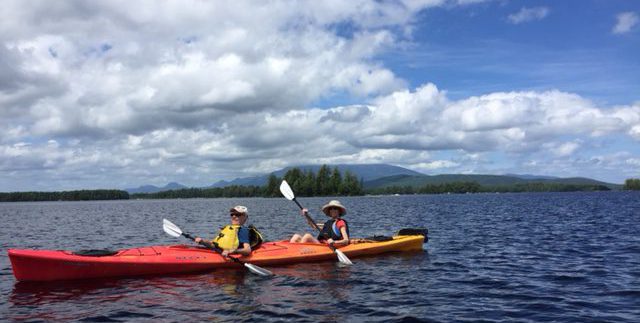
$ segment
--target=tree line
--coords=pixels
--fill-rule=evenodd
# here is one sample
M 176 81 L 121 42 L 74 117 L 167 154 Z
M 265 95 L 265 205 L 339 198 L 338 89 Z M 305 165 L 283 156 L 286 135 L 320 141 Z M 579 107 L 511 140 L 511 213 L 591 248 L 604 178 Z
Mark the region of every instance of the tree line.
M 364 194 L 361 181 L 352 173 L 348 171 L 343 175 L 336 166 L 332 169 L 325 165 L 322 165 L 317 174 L 310 170 L 304 171 L 299 168 L 293 168 L 287 171 L 282 179 L 274 174 L 269 175 L 266 186 L 231 186 L 216 188 L 191 188 L 166 191 L 154 193 L 140 193 L 132 194 L 130 198 L 151 199 L 180 198 L 207 198 L 230 197 L 281 197 L 279 186 L 283 179 L 287 180 L 297 196 L 320 196 L 339 195 L 343 196 L 347 195 L 352 196 Z
M 76 190 L 72 191 L 48 192 L 18 192 L 0 193 L 0 202 L 10 202 L 33 201 L 75 201 L 98 200 L 110 200 L 129 199 L 129 195 L 128 192 L 121 190 Z
M 337 167 L 331 168 L 326 165 L 322 165 L 319 169 L 317 174 L 310 170 L 304 171 L 298 168 L 292 168 L 286 172 L 283 179 L 287 181 L 296 195 L 303 196 L 355 196 L 364 194 L 363 185 L 356 175 L 346 169 L 344 176 Z M 277 197 L 281 196 L 279 188 L 282 179 L 272 174 L 270 174 L 263 196 L 268 197 Z
M 211 198 L 234 197 L 255 197 L 262 196 L 264 188 L 259 186 L 244 186 L 235 185 L 231 186 L 215 188 L 188 188 L 176 190 L 163 191 L 154 193 L 139 193 L 131 194 L 131 199 L 163 199 L 186 198 Z
M 483 186 L 476 182 L 451 182 L 440 184 L 428 184 L 420 187 L 404 186 L 390 186 L 376 189 L 368 190 L 367 193 L 372 194 L 436 194 L 459 193 L 504 193 L 511 192 L 515 193 L 526 192 L 559 192 L 582 191 L 607 191 L 611 189 L 603 185 L 581 184 L 542 183 L 536 182 L 507 185 Z
M 625 182 L 623 189 L 626 190 L 640 190 L 640 179 L 630 178 L 631 179 L 626 179 Z
M 217 188 L 189 188 L 152 193 L 142 193 L 130 194 L 122 190 L 84 190 L 53 192 L 20 192 L 0 193 L 0 202 L 39 201 L 68 201 L 128 199 L 132 198 L 143 199 L 203 198 L 240 197 L 282 197 L 278 187 L 283 179 L 287 180 L 297 196 L 358 196 L 368 194 L 429 194 L 503 192 L 558 192 L 581 191 L 607 191 L 611 189 L 603 185 L 579 184 L 543 183 L 538 182 L 493 186 L 483 186 L 476 182 L 454 182 L 439 184 L 429 184 L 417 187 L 411 186 L 388 186 L 383 188 L 369 189 L 363 189 L 363 183 L 354 174 L 346 170 L 343 175 L 337 167 L 331 168 L 323 164 L 317 173 L 310 170 L 302 170 L 298 168 L 293 168 L 287 171 L 282 179 L 271 173 L 265 186 L 241 186 L 237 185 Z M 623 190 L 640 190 L 640 179 L 626 179 Z

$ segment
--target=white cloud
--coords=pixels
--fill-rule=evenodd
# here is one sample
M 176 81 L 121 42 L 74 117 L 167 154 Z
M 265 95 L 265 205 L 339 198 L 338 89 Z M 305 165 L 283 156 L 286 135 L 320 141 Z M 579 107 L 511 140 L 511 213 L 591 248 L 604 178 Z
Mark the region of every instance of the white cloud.
M 468 5 L 473 4 L 487 2 L 492 1 L 494 0 L 455 0 L 455 2 L 461 5 Z
M 367 1 L 328 4 L 322 3 L 298 4 L 275 2 L 262 6 L 249 2 L 188 3 L 169 1 L 147 7 L 144 3 L 95 2 L 91 5 L 70 4 L 53 6 L 38 2 L 25 5 L 10 1 L 5 12 L 17 16 L 19 20 L 2 15 L 7 32 L 0 34 L 5 46 L 1 55 L 11 57 L 17 67 L 7 71 L 7 83 L 0 82 L 0 88 L 18 90 L 0 91 L 0 103 L 4 104 L 2 126 L 15 123 L 16 118 L 28 113 L 33 117 L 21 124 L 29 131 L 42 135 L 70 135 L 109 136 L 119 132 L 145 132 L 166 127 L 185 128 L 208 126 L 211 120 L 220 120 L 231 114 L 297 109 L 332 92 L 348 91 L 365 98 L 394 91 L 406 85 L 388 69 L 373 61 L 371 57 L 396 41 L 392 32 L 379 28 L 407 23 L 415 12 L 441 3 L 437 1 L 412 2 L 410 7 L 397 3 L 380 4 Z M 339 23 L 354 24 L 356 32 L 347 37 L 337 35 L 331 26 Z M 57 19 L 39 19 L 38 13 L 46 10 L 58 15 Z M 55 30 L 55 36 L 43 30 Z
M 631 137 L 640 142 L 640 124 L 639 124 L 630 128 L 629 132 L 628 132 Z
M 626 134 L 634 140 L 640 117 L 640 106 L 625 106 L 603 109 L 578 96 L 557 91 L 497 93 L 455 101 L 451 100 L 431 83 L 410 91 L 399 91 L 377 98 L 370 106 L 347 106 L 323 109 L 259 112 L 248 114 L 232 114 L 214 123 L 216 127 L 187 129 L 166 128 L 135 134 L 124 134 L 96 140 L 67 141 L 54 139 L 40 143 L 23 142 L 0 145 L 0 167 L 7 178 L 16 172 L 36 184 L 42 170 L 56 170 L 57 175 L 49 175 L 49 179 L 62 185 L 68 180 L 80 186 L 96 179 L 107 187 L 131 187 L 143 183 L 163 185 L 179 176 L 181 183 L 197 186 L 209 185 L 217 180 L 263 173 L 292 164 L 327 163 L 390 163 L 428 172 L 478 172 L 501 169 L 489 158 L 478 153 L 502 152 L 515 160 L 529 160 L 529 168 L 543 171 L 552 163 L 559 172 L 581 164 L 582 169 L 598 161 L 599 165 L 616 165 L 618 159 L 602 157 L 571 161 L 584 144 L 595 138 Z M 549 150 L 557 160 L 531 159 L 526 156 L 543 155 Z M 431 155 L 443 151 L 452 152 L 449 157 L 441 158 Z M 631 155 L 622 160 L 640 157 Z M 103 174 L 95 169 L 106 170 Z
M 208 185 L 218 180 L 264 173 L 289 165 L 317 163 L 389 163 L 426 171 L 473 172 L 511 167 L 491 159 L 491 153 L 517 164 L 525 159 L 541 169 L 550 164 L 572 165 L 571 157 L 596 141 L 613 138 L 640 141 L 640 105 L 601 107 L 579 95 L 558 91 L 497 92 L 453 100 L 432 82 L 412 88 L 377 58 L 406 42 L 416 13 L 433 6 L 468 5 L 481 0 L 436 0 L 393 2 L 356 1 L 258 3 L 249 1 L 210 2 L 168 1 L 157 3 L 114 1 L 70 2 L 4 1 L 0 17 L 0 72 L 0 186 L 3 190 L 62 189 L 109 187 L 133 187 L 142 184 L 163 185 L 172 180 L 195 186 Z M 549 12 L 523 8 L 516 20 L 541 19 Z M 355 104 L 332 103 L 331 97 L 345 95 Z M 326 98 L 322 108 L 310 107 Z M 598 158 L 613 166 L 614 159 Z M 640 157 L 631 153 L 625 160 Z
M 529 8 L 523 7 L 516 13 L 508 15 L 508 21 L 513 24 L 519 24 L 544 19 L 550 12 L 549 8 L 545 7 L 537 7 Z
M 440 170 L 444 168 L 450 168 L 455 167 L 460 165 L 459 163 L 447 160 L 436 160 L 434 161 L 426 162 L 413 165 L 417 170 L 430 171 L 436 170 Z
M 544 147 L 551 150 L 553 154 L 559 157 L 564 157 L 572 155 L 573 153 L 581 147 L 580 141 L 573 141 L 571 142 L 545 144 Z
M 445 94 L 431 84 L 417 89 L 414 93 L 403 91 L 378 99 L 370 114 L 355 131 L 354 145 L 369 148 L 382 148 L 401 147 L 414 150 L 461 149 L 472 151 L 483 151 L 497 148 L 516 151 L 526 149 L 532 149 L 546 139 L 564 134 L 585 135 L 602 135 L 618 131 L 626 131 L 640 113 L 633 107 L 621 108 L 610 113 L 604 113 L 595 107 L 588 101 L 571 94 L 554 91 L 538 93 L 534 92 L 522 92 L 498 93 L 451 102 L 447 100 Z
M 615 26 L 613 27 L 612 32 L 615 34 L 621 34 L 626 33 L 631 31 L 633 27 L 637 25 L 640 19 L 637 13 L 633 12 L 623 12 L 616 16 L 617 21 Z

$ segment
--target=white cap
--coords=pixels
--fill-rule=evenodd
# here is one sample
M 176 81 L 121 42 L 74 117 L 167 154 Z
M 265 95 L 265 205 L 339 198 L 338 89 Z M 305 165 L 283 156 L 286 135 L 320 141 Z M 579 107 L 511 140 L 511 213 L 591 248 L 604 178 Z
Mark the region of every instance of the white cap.
M 231 213 L 240 213 L 248 215 L 248 211 L 247 207 L 239 205 L 237 206 L 235 206 L 232 208 L 230 210 Z

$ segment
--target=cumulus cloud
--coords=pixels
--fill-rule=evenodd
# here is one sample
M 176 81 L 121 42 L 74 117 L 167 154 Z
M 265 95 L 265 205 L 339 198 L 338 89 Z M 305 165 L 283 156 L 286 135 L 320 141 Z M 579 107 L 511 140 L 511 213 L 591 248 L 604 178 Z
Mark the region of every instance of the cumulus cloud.
M 622 34 L 630 32 L 634 26 L 636 26 L 640 20 L 638 14 L 634 12 L 623 12 L 616 16 L 617 21 L 615 26 L 613 27 L 612 32 L 615 34 Z
M 630 128 L 628 134 L 635 139 L 635 140 L 640 141 L 640 124 L 639 124 Z
M 449 168 L 459 166 L 460 164 L 456 162 L 448 160 L 436 160 L 428 162 L 415 164 L 415 167 L 420 170 L 426 170 L 430 171 L 436 169 Z
M 222 179 L 266 173 L 288 165 L 324 163 L 390 163 L 428 172 L 473 172 L 499 169 L 492 156 L 540 169 L 553 163 L 563 170 L 585 161 L 599 160 L 601 164 L 615 165 L 616 158 L 585 156 L 582 148 L 600 140 L 615 138 L 640 142 L 640 105 L 604 107 L 578 95 L 560 91 L 499 92 L 453 100 L 432 82 L 412 87 L 376 58 L 404 41 L 416 13 L 431 7 L 446 5 L 469 5 L 477 1 L 434 0 L 386 2 L 360 0 L 332 2 L 240 2 L 165 1 L 158 3 L 116 1 L 68 2 L 30 1 L 5 1 L 0 16 L 0 185 L 3 190 L 51 190 L 93 188 L 119 188 L 178 181 L 186 185 L 203 186 Z M 331 104 L 331 97 L 347 95 L 354 104 Z M 328 98 L 323 108 L 314 107 L 314 103 Z M 628 154 L 622 160 L 637 160 L 637 154 Z
M 580 148 L 581 144 L 579 141 L 574 141 L 570 142 L 558 143 L 553 143 L 544 145 L 544 147 L 551 150 L 556 156 L 563 157 L 569 156 L 573 154 L 576 150 Z
M 476 171 L 490 169 L 479 153 L 501 152 L 516 160 L 551 151 L 557 159 L 568 158 L 565 165 L 555 161 L 537 160 L 529 165 L 530 169 L 554 163 L 557 169 L 569 169 L 579 163 L 581 167 L 614 163 L 615 158 L 597 158 L 577 159 L 574 155 L 586 141 L 595 138 L 628 134 L 628 138 L 640 141 L 635 135 L 640 126 L 640 106 L 621 106 L 607 109 L 599 108 L 589 101 L 573 94 L 556 91 L 540 92 L 505 92 L 453 101 L 433 84 L 427 84 L 412 91 L 398 91 L 378 98 L 367 106 L 344 106 L 335 108 L 261 112 L 230 115 L 216 127 L 187 129 L 168 128 L 92 141 L 51 141 L 43 143 L 29 143 L 5 144 L 0 147 L 0 166 L 5 173 L 54 169 L 77 174 L 92 174 L 87 178 L 97 178 L 104 172 L 106 183 L 123 185 L 122 180 L 146 181 L 159 184 L 176 176 L 193 185 L 208 185 L 216 178 L 226 178 L 268 172 L 288 165 L 302 163 L 363 163 L 386 162 L 424 171 L 473 172 L 469 165 L 477 165 Z M 438 158 L 431 153 L 451 151 L 451 158 Z M 559 138 L 574 138 L 563 142 Z
M 26 5 L 18 1 L 9 1 L 3 13 L 0 53 L 8 62 L 1 65 L 0 102 L 7 107 L 2 113 L 9 117 L 28 113 L 32 117 L 23 124 L 39 135 L 68 135 L 109 136 L 121 132 L 144 132 L 167 127 L 182 128 L 220 126 L 216 121 L 232 114 L 297 109 L 327 93 L 348 91 L 363 98 L 389 93 L 405 86 L 405 82 L 371 59 L 372 55 L 394 42 L 395 35 L 382 27 L 406 23 L 417 10 L 438 4 L 437 1 L 411 2 L 411 7 L 400 3 L 376 4 L 365 0 L 332 5 L 323 3 L 301 4 L 282 2 L 259 5 L 244 1 L 215 3 L 169 1 L 148 7 L 145 3 L 99 2 L 88 4 L 73 2 L 51 6 L 45 2 L 32 2 Z M 352 24 L 356 32 L 346 37 L 335 34 L 333 25 Z M 40 14 L 45 11 L 56 20 L 42 18 Z M 7 124 L 15 120 L 3 118 Z
M 545 7 L 535 7 L 529 8 L 523 7 L 517 13 L 511 14 L 507 17 L 508 21 L 513 24 L 519 24 L 544 19 L 550 12 L 549 8 Z
M 553 138 L 565 135 L 584 136 L 603 136 L 608 134 L 629 132 L 639 123 L 640 111 L 637 106 L 628 106 L 605 110 L 595 107 L 591 102 L 576 95 L 557 91 L 539 92 L 521 92 L 497 93 L 455 101 L 447 100 L 446 95 L 430 84 L 417 89 L 414 93 L 404 92 L 397 92 L 378 100 L 378 105 L 373 107 L 370 115 L 362 123 L 367 126 L 354 130 L 362 139 L 356 142 L 365 147 L 383 147 L 399 145 L 409 149 L 458 149 L 483 151 L 496 149 L 517 151 L 537 149 L 538 145 Z M 390 116 L 395 116 L 392 121 Z

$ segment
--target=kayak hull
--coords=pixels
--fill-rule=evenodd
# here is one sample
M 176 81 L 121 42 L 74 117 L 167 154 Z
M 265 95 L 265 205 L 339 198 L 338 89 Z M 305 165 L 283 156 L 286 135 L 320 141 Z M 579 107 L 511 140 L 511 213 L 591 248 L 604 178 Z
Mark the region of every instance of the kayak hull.
M 131 277 L 149 275 L 175 274 L 206 271 L 219 268 L 240 268 L 241 265 L 224 258 L 216 252 L 198 246 L 173 245 L 169 246 L 152 246 L 119 250 L 116 254 L 107 256 L 87 256 L 77 255 L 70 251 L 54 250 L 9 249 L 8 253 L 15 278 L 20 281 L 48 281 L 105 278 L 110 277 Z M 270 266 L 285 265 L 304 262 L 313 262 L 336 259 L 336 255 L 326 245 L 310 243 L 290 243 L 286 241 L 265 242 L 249 256 L 240 258 L 242 261 L 260 266 Z M 425 236 L 413 235 L 411 236 L 397 236 L 389 241 L 378 242 L 362 239 L 354 239 L 351 244 L 339 249 L 350 258 L 374 255 L 390 252 L 421 250 Z

